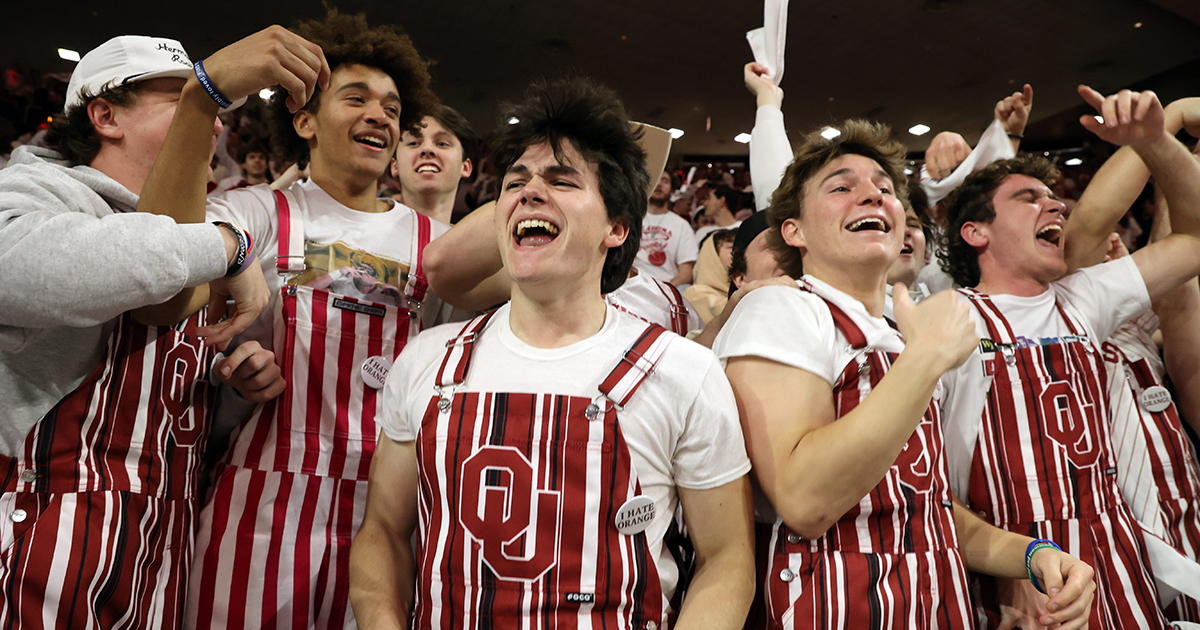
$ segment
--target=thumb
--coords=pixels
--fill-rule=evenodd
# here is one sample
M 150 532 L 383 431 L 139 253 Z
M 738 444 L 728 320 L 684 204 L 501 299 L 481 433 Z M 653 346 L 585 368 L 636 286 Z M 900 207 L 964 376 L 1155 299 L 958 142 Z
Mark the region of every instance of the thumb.
M 893 285 L 892 295 L 893 299 L 893 312 L 898 322 L 902 317 L 906 317 L 913 307 L 913 303 L 906 285 L 902 282 L 898 282 Z
M 1105 125 L 1097 120 L 1093 115 L 1082 115 L 1079 120 L 1081 125 L 1088 131 L 1096 135 L 1100 136 L 1106 129 Z
M 1062 590 L 1064 583 L 1064 579 L 1062 573 L 1062 566 L 1055 557 L 1050 557 L 1046 563 L 1048 566 L 1044 566 L 1042 570 L 1041 584 L 1048 597 L 1052 597 L 1056 595 Z
M 1033 87 L 1029 84 L 1025 84 L 1023 87 L 1023 96 L 1026 107 L 1031 107 L 1033 100 Z

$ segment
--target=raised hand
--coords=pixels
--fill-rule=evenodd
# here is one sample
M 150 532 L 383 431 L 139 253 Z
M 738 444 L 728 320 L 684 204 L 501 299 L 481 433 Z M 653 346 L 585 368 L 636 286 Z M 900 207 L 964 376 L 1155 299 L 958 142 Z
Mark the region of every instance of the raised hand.
M 219 319 L 226 315 L 226 297 L 234 299 L 234 307 L 227 317 L 217 323 L 197 329 L 197 335 L 211 345 L 223 349 L 233 337 L 247 328 L 269 302 L 270 292 L 264 279 L 260 265 L 252 263 L 246 270 L 234 276 L 220 278 L 209 283 L 210 295 L 209 316 L 215 319 Z
M 914 351 L 926 356 L 939 375 L 963 364 L 979 344 L 979 337 L 967 304 L 953 290 L 942 291 L 923 301 L 918 305 L 914 305 L 904 284 L 896 283 L 893 287 L 893 312 L 898 327 L 905 340 L 906 347 L 905 352 Z
M 317 86 L 327 89 L 331 71 L 320 47 L 276 24 L 221 49 L 203 61 L 205 70 L 216 87 L 229 99 L 234 101 L 275 85 L 281 85 L 288 93 L 287 105 L 290 112 L 298 111 L 312 96 Z
M 925 153 L 925 161 L 926 171 L 933 180 L 939 181 L 949 176 L 970 154 L 972 150 L 970 146 L 960 134 L 945 130 L 934 137 Z
M 286 384 L 276 363 L 274 353 L 261 347 L 257 341 L 248 341 L 238 346 L 230 355 L 220 358 L 213 366 L 218 378 L 223 382 L 235 388 L 243 398 L 251 402 L 262 403 L 275 398 L 284 391 Z
M 1015 92 L 1011 95 L 997 102 L 994 112 L 994 117 L 1003 124 L 1008 134 L 1023 135 L 1032 108 L 1033 98 L 1033 90 L 1030 84 L 1024 84 L 1022 92 Z
M 747 88 L 756 97 L 757 105 L 761 107 L 768 104 L 780 107 L 784 96 L 782 89 L 775 84 L 767 75 L 768 71 L 766 67 L 756 62 L 749 62 L 744 67 L 744 81 Z
M 1080 121 L 1084 127 L 1105 141 L 1120 145 L 1143 146 L 1161 138 L 1165 133 L 1165 116 L 1163 107 L 1155 93 L 1151 91 L 1136 93 L 1124 89 L 1116 94 L 1106 97 L 1089 87 L 1080 85 L 1077 92 L 1101 115 L 1103 123 L 1088 115 L 1081 116 Z

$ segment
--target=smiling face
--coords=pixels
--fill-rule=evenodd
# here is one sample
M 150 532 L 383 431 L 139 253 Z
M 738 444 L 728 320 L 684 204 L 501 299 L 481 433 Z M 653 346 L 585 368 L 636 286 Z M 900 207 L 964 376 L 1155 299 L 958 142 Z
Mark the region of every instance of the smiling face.
M 320 102 L 316 112 L 302 110 L 295 115 L 294 123 L 297 133 L 309 142 L 313 173 L 336 174 L 364 182 L 372 182 L 386 173 L 400 136 L 398 124 L 401 108 L 396 86 L 391 77 L 379 69 L 353 64 L 339 67 L 333 72 L 328 89 L 319 95 Z
M 396 161 L 393 173 L 400 181 L 403 190 L 417 192 L 438 192 L 447 193 L 456 191 L 461 178 L 470 176 L 472 166 L 469 159 L 464 159 L 462 145 L 458 138 L 434 118 L 426 115 L 417 129 L 403 132 L 396 154 Z
M 989 223 L 965 223 L 962 228 L 962 237 L 979 251 L 980 284 L 996 284 L 998 280 L 1030 281 L 1045 285 L 1062 277 L 1067 271 L 1061 239 L 1066 218 L 1066 207 L 1041 180 L 1025 175 L 1013 174 L 1005 178 L 997 188 L 992 198 L 996 217 Z
M 498 241 L 505 268 L 519 287 L 525 291 L 535 286 L 552 287 L 581 282 L 600 284 L 601 274 L 609 248 L 620 246 L 629 232 L 623 223 L 610 221 L 600 190 L 596 165 L 586 161 L 569 142 L 564 142 L 559 160 L 548 142 L 529 147 L 504 176 L 495 216 Z
M 905 225 L 903 246 L 898 259 L 889 269 L 887 282 L 891 284 L 902 282 L 908 286 L 912 286 L 925 263 L 926 245 L 926 239 L 920 219 L 914 210 L 908 208 L 905 212 Z
M 895 261 L 902 247 L 904 237 L 902 204 L 895 195 L 892 180 L 875 160 L 851 153 L 835 159 L 821 169 L 803 185 L 804 195 L 800 219 L 787 219 L 781 227 L 783 238 L 790 246 L 802 248 L 805 271 L 823 278 L 822 272 L 867 266 L 885 271 Z

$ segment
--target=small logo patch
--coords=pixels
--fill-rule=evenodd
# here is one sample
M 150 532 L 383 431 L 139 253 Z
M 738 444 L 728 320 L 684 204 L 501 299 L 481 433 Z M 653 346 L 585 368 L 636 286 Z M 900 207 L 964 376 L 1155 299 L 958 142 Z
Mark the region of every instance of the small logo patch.
M 570 592 L 565 594 L 566 602 L 571 603 L 590 604 L 594 603 L 594 593 Z
M 368 305 L 350 301 L 339 298 L 333 299 L 333 306 L 337 308 L 365 314 L 376 317 L 384 317 L 386 313 L 386 309 L 384 307 Z

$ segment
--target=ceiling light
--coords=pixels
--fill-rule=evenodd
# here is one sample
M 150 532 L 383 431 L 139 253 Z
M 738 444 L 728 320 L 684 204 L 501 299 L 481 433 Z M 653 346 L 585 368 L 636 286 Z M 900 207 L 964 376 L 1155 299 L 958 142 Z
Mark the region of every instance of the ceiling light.
M 1078 166 L 1083 164 L 1082 159 L 1078 158 L 1070 158 L 1063 163 L 1067 166 Z
M 673 140 L 674 139 L 677 139 L 683 136 L 686 133 L 682 130 L 677 128 L 672 128 L 668 130 Z
M 61 48 L 57 49 L 58 54 L 62 59 L 70 61 L 76 62 L 80 61 L 80 56 L 78 52 L 69 49 Z
M 259 98 L 265 101 L 267 101 L 273 96 L 274 92 L 271 88 L 265 88 L 260 90 L 258 94 Z
M 1141 28 L 1143 25 L 1143 23 L 1141 22 L 1137 22 L 1134 24 L 1134 28 Z
M 1097 123 L 1104 124 L 1104 119 L 1100 116 L 1096 115 L 1092 117 L 1096 120 Z
M 819 134 L 827 140 L 831 140 L 841 135 L 841 131 L 837 129 L 831 127 L 827 127 Z
M 745 144 L 750 142 L 751 138 L 750 134 L 743 132 L 734 137 L 734 141 Z
M 511 117 L 507 120 L 508 124 L 513 125 L 517 124 L 520 122 L 519 118 L 515 117 Z
M 918 124 L 908 129 L 908 132 L 916 136 L 920 136 L 930 131 L 930 127 L 923 124 Z
M 913 173 L 912 169 L 906 167 L 904 170 L 905 175 L 910 175 Z

